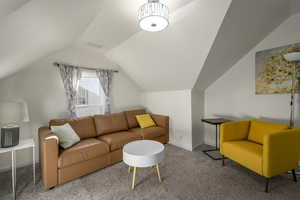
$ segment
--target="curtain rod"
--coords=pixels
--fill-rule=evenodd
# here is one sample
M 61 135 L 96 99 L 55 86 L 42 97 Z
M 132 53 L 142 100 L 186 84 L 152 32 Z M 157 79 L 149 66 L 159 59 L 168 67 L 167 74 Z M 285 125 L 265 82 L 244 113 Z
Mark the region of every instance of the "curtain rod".
M 83 69 L 92 70 L 96 70 L 100 68 L 98 68 L 84 67 L 75 66 Z M 58 62 L 54 62 L 54 64 L 53 62 L 54 66 L 57 66 L 58 68 L 59 64 Z M 60 62 L 62 64 L 74 66 L 71 64 Z M 116 70 L 113 70 L 113 72 L 117 73 L 120 71 Z

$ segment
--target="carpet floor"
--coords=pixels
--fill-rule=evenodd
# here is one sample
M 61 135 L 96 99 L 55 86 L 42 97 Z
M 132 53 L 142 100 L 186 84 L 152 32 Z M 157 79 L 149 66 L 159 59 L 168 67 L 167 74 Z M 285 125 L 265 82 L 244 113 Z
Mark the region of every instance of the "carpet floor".
M 264 178 L 237 164 L 227 159 L 226 166 L 222 167 L 220 161 L 213 161 L 201 152 L 201 147 L 194 152 L 190 152 L 171 145 L 166 145 L 166 158 L 161 164 L 161 173 L 164 181 L 160 184 L 154 168 L 137 169 L 137 173 L 136 186 L 134 190 L 130 190 L 131 177 L 128 173 L 128 167 L 122 162 L 97 171 L 91 174 L 57 187 L 52 190 L 44 190 L 41 186 L 39 171 L 37 174 L 38 182 L 36 186 L 33 186 L 31 171 L 31 167 L 21 168 L 17 170 L 17 199 L 20 200 L 161 200 L 262 200 L 293 200 L 300 199 L 300 181 L 297 183 L 293 182 L 291 175 L 285 174 L 272 178 L 270 185 L 270 193 L 264 193 L 265 182 Z M 11 200 L 11 185 L 10 172 L 5 172 L 0 174 L 0 200 Z

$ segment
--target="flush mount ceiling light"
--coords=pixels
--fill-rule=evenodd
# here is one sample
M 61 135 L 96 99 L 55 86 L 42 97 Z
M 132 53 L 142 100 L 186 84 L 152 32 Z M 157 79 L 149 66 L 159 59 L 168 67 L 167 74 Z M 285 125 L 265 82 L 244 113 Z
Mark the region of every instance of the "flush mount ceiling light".
M 169 22 L 168 17 L 169 19 L 169 11 L 167 6 L 159 2 L 159 0 L 148 0 L 148 3 L 145 4 L 141 6 L 138 12 L 138 17 L 140 28 L 146 31 L 155 32 L 160 31 L 164 29 L 168 26 Z

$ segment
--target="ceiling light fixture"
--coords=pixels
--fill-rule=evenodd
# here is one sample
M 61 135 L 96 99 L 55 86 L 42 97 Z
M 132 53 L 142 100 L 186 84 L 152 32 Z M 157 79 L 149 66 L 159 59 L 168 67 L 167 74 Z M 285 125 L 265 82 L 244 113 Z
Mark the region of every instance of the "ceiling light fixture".
M 146 31 L 155 32 L 160 31 L 164 29 L 168 26 L 169 22 L 169 10 L 167 6 L 159 2 L 159 0 L 148 0 L 148 2 L 141 6 L 138 12 L 138 17 L 140 28 Z

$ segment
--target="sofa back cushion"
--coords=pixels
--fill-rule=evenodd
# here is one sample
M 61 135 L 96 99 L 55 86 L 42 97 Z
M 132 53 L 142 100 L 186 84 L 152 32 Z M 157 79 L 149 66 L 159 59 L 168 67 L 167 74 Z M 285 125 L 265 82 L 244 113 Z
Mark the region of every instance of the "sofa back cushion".
M 95 115 L 94 117 L 97 134 L 98 136 L 110 133 L 121 131 L 127 131 L 128 129 L 127 120 L 126 122 L 125 114 L 123 113 L 114 113 L 116 114 L 100 115 Z
M 124 112 L 128 123 L 128 127 L 131 128 L 135 128 L 139 126 L 136 118 L 137 115 L 141 115 L 146 113 L 144 109 L 138 109 L 140 110 L 136 110 L 126 111 Z
M 255 120 L 251 120 L 250 123 L 250 128 L 248 138 L 248 140 L 255 142 L 259 144 L 263 144 L 263 141 L 264 135 L 275 132 L 278 132 L 282 130 L 288 129 L 289 127 L 288 125 L 278 124 L 271 123 L 262 121 Z
M 52 126 L 58 126 L 63 125 L 67 123 L 69 123 L 71 126 L 81 139 L 83 139 L 95 137 L 97 136 L 95 126 L 93 117 L 81 117 L 83 118 L 65 119 L 51 120 L 49 124 L 50 128 Z

